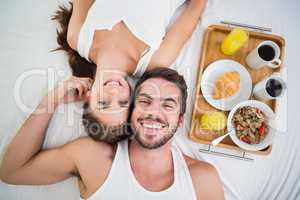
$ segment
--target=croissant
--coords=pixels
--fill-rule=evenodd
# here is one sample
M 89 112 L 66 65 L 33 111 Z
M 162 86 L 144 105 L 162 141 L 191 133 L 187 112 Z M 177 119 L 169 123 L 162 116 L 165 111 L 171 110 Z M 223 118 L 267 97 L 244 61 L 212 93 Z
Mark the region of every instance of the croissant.
M 216 81 L 215 82 L 213 96 L 214 99 L 221 99 L 229 97 L 235 94 L 240 88 L 240 75 L 237 71 L 233 71 L 231 72 L 227 72 L 218 77 Z

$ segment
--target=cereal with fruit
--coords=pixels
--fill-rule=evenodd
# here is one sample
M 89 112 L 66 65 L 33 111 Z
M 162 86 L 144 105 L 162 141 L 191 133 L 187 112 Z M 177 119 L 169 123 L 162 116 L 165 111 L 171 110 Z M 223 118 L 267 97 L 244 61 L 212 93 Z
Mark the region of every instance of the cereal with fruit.
M 266 117 L 264 113 L 259 109 L 254 107 L 249 106 L 245 106 L 240 108 L 239 108 L 235 113 L 233 117 L 232 122 L 234 126 L 237 137 L 242 141 L 249 144 L 257 144 L 261 142 L 265 137 L 268 131 L 266 121 Z

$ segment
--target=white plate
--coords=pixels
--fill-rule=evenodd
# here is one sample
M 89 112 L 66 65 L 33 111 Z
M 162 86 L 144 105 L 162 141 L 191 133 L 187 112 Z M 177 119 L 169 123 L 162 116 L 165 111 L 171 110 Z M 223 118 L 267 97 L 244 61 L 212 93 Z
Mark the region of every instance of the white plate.
M 252 81 L 251 77 L 249 73 L 244 66 L 237 62 L 227 59 L 219 60 L 212 63 L 207 67 L 203 74 L 201 82 L 201 90 L 204 97 L 209 104 L 218 109 L 225 111 L 231 110 L 234 106 L 243 101 L 248 100 L 251 94 L 252 90 Z M 233 95 L 227 98 L 221 99 L 214 99 L 213 96 L 214 85 L 217 78 L 223 74 L 227 72 L 231 72 L 232 71 L 237 71 L 240 75 L 240 90 Z
M 258 151 L 264 149 L 270 145 L 271 145 L 273 141 L 276 134 L 276 129 L 275 114 L 269 106 L 262 102 L 254 100 L 248 100 L 243 102 L 242 102 L 235 106 L 230 112 L 228 116 L 227 127 L 228 131 L 232 131 L 230 135 L 231 138 L 233 142 L 241 148 L 245 150 L 252 151 Z M 268 131 L 265 138 L 257 144 L 248 144 L 240 140 L 236 135 L 233 124 L 232 125 L 232 120 L 234 113 L 240 108 L 245 106 L 249 106 L 254 107 L 259 109 L 265 114 L 267 122 L 268 130 Z

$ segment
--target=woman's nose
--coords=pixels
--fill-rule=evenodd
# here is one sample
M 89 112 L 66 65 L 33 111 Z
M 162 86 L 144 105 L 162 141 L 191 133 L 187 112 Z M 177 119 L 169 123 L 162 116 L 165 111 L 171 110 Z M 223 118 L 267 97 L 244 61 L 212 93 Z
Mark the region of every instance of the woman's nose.
M 113 96 L 120 95 L 121 93 L 121 91 L 117 88 L 113 87 L 109 87 L 108 89 L 107 87 L 107 92 Z

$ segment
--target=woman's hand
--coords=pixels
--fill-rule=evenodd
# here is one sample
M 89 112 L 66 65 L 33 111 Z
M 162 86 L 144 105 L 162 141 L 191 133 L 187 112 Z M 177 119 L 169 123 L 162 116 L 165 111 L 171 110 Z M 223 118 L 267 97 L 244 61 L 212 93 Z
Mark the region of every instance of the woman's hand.
M 59 84 L 52 92 L 54 96 L 55 100 L 58 104 L 61 103 L 68 103 L 81 100 L 84 100 L 86 96 L 88 91 L 91 89 L 92 83 L 92 79 L 88 78 L 81 78 L 73 76 L 72 75 L 69 79 Z

